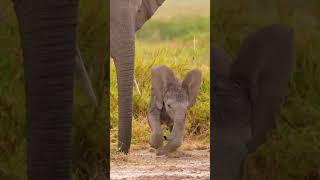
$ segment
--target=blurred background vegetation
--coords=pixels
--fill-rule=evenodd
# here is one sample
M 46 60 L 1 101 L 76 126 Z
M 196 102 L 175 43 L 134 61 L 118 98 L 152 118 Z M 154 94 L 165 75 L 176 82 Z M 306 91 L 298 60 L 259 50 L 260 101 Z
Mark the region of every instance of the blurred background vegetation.
M 276 23 L 280 23 L 285 24 L 294 29 L 295 36 L 294 47 L 295 68 L 289 86 L 289 93 L 284 104 L 282 111 L 279 117 L 278 128 L 273 132 L 272 136 L 265 145 L 261 146 L 256 153 L 251 155 L 247 160 L 246 171 L 246 179 L 253 180 L 316 180 L 320 179 L 320 1 L 316 0 L 308 0 L 304 1 L 294 0 L 273 0 L 265 1 L 243 0 L 234 1 L 228 0 L 216 0 L 212 6 L 212 12 L 213 18 L 211 22 L 213 42 L 221 46 L 234 57 L 235 57 L 244 38 L 250 33 L 265 25 Z
M 78 44 L 88 72 L 90 76 L 98 101 L 98 107 L 94 109 L 82 88 L 80 80 L 76 78 L 74 92 L 73 133 L 73 168 L 73 179 L 80 180 L 97 179 L 105 176 L 105 166 L 109 163 L 106 159 L 107 153 L 108 138 L 106 130 L 107 122 L 106 106 L 107 104 L 106 94 L 108 62 L 107 49 L 107 8 L 106 1 L 93 0 L 93 1 L 80 0 L 79 6 L 78 25 L 77 35 L 78 39 Z M 11 0 L 0 0 L 0 102 L 0 179 L 4 179 L 5 175 L 21 177 L 22 179 L 26 179 L 26 130 L 24 85 L 23 62 L 18 25 Z
M 150 130 L 147 120 L 147 108 L 150 100 L 151 76 L 151 67 L 158 64 L 163 64 L 173 69 L 174 73 L 180 78 L 184 78 L 187 72 L 195 68 L 199 68 L 203 74 L 203 80 L 197 102 L 187 113 L 186 130 L 186 139 L 198 144 L 200 146 L 204 146 L 209 147 L 210 99 L 209 58 L 210 60 L 210 13 L 209 0 L 186 0 L 182 1 L 170 0 L 166 0 L 151 19 L 145 23 L 141 30 L 137 31 L 136 38 L 135 77 L 140 91 L 140 95 L 136 87 L 134 88 L 133 101 L 133 129 L 132 148 L 148 147 L 148 142 Z M 110 93 L 111 127 L 111 146 L 112 150 L 116 150 L 117 146 L 118 120 L 118 96 L 116 74 L 113 61 L 111 61 L 111 86 Z

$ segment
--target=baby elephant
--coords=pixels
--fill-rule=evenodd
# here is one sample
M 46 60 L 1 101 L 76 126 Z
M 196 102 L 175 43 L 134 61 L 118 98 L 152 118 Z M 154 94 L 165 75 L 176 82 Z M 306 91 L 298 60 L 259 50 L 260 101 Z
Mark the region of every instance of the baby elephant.
M 187 110 L 195 103 L 200 88 L 201 80 L 201 71 L 196 69 L 188 72 L 183 81 L 174 75 L 173 71 L 166 66 L 162 65 L 159 65 L 152 68 L 151 77 L 152 84 L 151 99 L 148 109 L 148 120 L 151 131 L 150 139 L 149 143 L 153 148 L 157 149 L 157 155 L 164 155 L 177 149 L 182 143 L 184 134 L 186 114 Z M 164 138 L 161 128 L 161 124 L 166 124 L 169 128 L 171 134 L 165 139 L 169 142 L 163 147 L 163 143 Z

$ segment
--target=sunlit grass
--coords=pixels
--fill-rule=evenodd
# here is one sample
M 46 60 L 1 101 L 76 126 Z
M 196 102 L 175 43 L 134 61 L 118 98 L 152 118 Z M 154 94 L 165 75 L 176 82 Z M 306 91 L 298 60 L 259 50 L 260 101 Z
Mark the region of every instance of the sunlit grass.
M 154 20 L 158 20 L 170 19 L 175 17 L 190 16 L 188 17 L 197 16 L 201 16 L 208 17 L 210 13 L 210 8 L 209 3 L 210 5 L 210 0 L 185 0 L 181 1 L 173 0 L 166 0 L 152 18 Z

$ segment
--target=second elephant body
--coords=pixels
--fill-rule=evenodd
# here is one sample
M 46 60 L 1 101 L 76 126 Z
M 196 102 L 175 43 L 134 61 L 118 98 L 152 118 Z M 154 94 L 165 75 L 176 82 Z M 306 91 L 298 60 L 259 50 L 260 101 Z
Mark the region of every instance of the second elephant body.
M 211 51 L 213 63 L 214 81 L 214 105 L 213 110 L 214 122 L 211 126 L 213 131 L 211 142 L 214 148 L 211 152 L 211 161 L 214 162 L 212 179 L 238 180 L 242 179 L 245 161 L 248 154 L 254 152 L 261 144 L 265 143 L 272 130 L 276 127 L 276 119 L 280 112 L 282 104 L 286 96 L 293 63 L 293 31 L 289 28 L 285 26 L 277 24 L 272 24 L 264 27 L 250 34 L 243 42 L 237 57 L 233 61 L 223 49 L 212 47 Z

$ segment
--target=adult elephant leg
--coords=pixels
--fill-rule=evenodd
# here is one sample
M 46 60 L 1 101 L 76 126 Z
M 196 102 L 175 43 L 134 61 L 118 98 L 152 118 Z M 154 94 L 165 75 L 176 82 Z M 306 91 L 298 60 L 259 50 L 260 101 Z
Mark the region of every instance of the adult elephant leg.
M 23 1 L 15 0 L 15 9 L 18 17 L 20 28 L 24 62 L 26 93 L 27 129 L 27 138 L 28 142 L 27 149 L 27 168 L 28 179 L 32 180 L 55 179 L 67 180 L 71 179 L 71 129 L 73 94 L 73 80 L 74 68 L 76 24 L 78 1 L 76 0 L 67 1 L 45 0 Z

